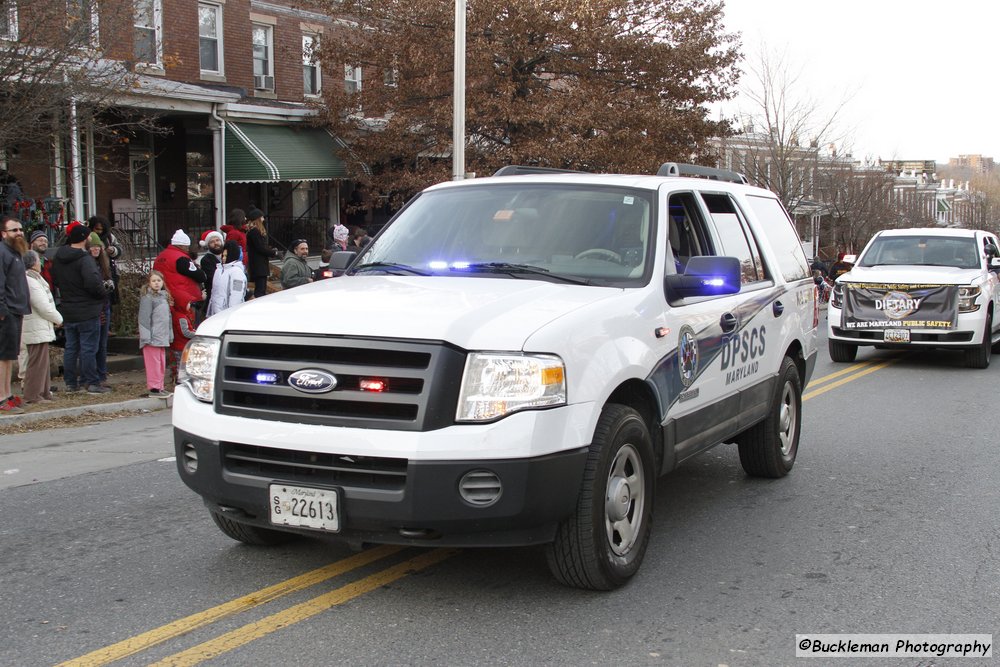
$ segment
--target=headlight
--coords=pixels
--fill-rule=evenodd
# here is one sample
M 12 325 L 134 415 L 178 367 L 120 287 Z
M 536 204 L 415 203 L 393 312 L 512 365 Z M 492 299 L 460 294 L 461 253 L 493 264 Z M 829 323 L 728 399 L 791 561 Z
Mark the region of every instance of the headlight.
M 566 404 L 565 368 L 563 362 L 557 356 L 508 353 L 471 353 L 466 362 L 456 417 L 457 421 L 488 421 L 523 409 Z
M 836 308 L 843 308 L 843 287 L 839 283 L 835 283 L 832 292 L 830 303 L 830 305 Z
M 195 337 L 187 343 L 182 353 L 178 371 L 178 381 L 188 386 L 197 399 L 207 402 L 212 402 L 214 393 L 214 382 L 220 345 L 220 339 L 201 337 Z
M 959 289 L 959 312 L 974 312 L 978 310 L 980 306 L 976 301 L 981 292 L 980 286 L 961 286 Z

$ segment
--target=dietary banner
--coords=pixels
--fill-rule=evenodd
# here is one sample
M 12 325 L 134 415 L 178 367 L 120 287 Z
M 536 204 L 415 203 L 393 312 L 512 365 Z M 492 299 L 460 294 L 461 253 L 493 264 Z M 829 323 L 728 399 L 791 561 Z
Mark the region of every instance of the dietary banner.
M 843 283 L 844 307 L 844 320 L 842 324 L 844 329 L 925 328 L 950 329 L 957 325 L 958 289 L 957 285 L 923 284 L 895 284 Z

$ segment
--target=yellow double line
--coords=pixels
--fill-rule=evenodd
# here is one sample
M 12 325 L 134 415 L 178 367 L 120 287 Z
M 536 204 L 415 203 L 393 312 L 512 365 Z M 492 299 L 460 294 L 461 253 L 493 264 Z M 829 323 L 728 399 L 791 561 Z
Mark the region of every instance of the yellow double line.
M 235 614 L 254 608 L 289 594 L 328 580 L 402 551 L 405 547 L 379 546 L 209 609 L 186 617 L 63 663 L 57 667 L 93 667 L 111 663 Z M 174 666 L 195 665 L 310 617 L 449 558 L 459 552 L 455 549 L 434 549 L 351 583 L 226 633 L 155 663 Z
M 856 363 L 844 369 L 819 378 L 813 378 L 809 383 L 808 388 L 812 390 L 803 393 L 802 401 L 805 401 L 838 387 L 886 367 L 900 360 L 903 356 L 896 356 L 876 363 L 872 360 Z M 816 389 L 811 389 L 818 385 L 826 385 Z

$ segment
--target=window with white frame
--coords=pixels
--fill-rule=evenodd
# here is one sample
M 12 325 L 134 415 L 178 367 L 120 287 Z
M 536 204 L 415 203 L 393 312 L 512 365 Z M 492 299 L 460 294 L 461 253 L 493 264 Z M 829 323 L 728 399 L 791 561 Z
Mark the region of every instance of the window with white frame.
M 272 26 L 259 24 L 252 24 L 252 39 L 253 61 L 254 89 L 274 91 L 273 32 Z
M 134 56 L 137 62 L 149 65 L 160 65 L 162 61 L 162 0 L 135 0 L 134 7 L 134 28 L 133 32 Z
M 360 66 L 345 65 L 345 90 L 349 93 L 361 92 L 362 87 L 362 72 Z
M 304 94 L 309 95 L 318 95 L 321 91 L 321 80 L 320 63 L 318 58 L 319 40 L 319 36 L 314 34 L 303 34 L 302 41 L 303 49 L 303 64 Z
M 17 5 L 16 0 L 0 0 L 0 39 L 16 40 L 18 38 L 17 13 Z
M 222 45 L 222 33 L 223 23 L 222 6 L 211 3 L 199 3 L 198 7 L 199 25 L 199 38 L 200 68 L 202 72 L 217 74 L 223 74 Z
M 80 39 L 74 38 L 73 42 L 81 45 L 86 44 L 97 46 L 98 42 L 99 12 L 98 14 L 97 0 L 67 0 L 67 25 L 72 35 L 78 35 Z

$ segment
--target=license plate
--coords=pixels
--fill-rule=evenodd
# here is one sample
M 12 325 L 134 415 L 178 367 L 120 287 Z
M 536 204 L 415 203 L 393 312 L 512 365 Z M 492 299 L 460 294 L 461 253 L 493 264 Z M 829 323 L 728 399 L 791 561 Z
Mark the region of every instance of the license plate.
M 340 510 L 339 495 L 336 490 L 311 488 L 280 484 L 270 484 L 269 488 L 270 502 L 270 522 L 275 525 L 309 528 L 332 532 L 340 532 Z
M 902 343 L 906 343 L 910 342 L 910 329 L 886 329 L 884 332 L 884 342 Z

